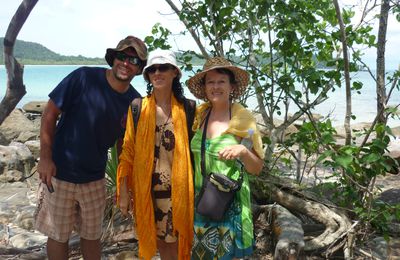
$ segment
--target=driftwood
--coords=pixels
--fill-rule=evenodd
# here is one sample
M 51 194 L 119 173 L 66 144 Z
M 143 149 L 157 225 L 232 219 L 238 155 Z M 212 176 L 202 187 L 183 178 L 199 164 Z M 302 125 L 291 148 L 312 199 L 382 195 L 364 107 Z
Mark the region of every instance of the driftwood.
M 319 252 L 326 257 L 334 253 L 345 246 L 347 239 L 347 235 L 351 229 L 351 223 L 348 217 L 329 202 L 325 202 L 309 193 L 302 191 L 291 182 L 284 179 L 272 176 L 263 176 L 256 179 L 252 184 L 252 191 L 254 196 L 259 200 L 271 200 L 279 204 L 291 212 L 307 216 L 315 222 L 324 226 L 324 230 L 314 237 L 305 241 L 303 250 L 306 252 Z M 293 244 L 284 241 L 281 243 L 277 242 L 280 252 L 293 252 Z M 285 223 L 291 223 L 288 229 L 298 229 L 298 222 L 294 218 Z M 301 240 L 297 239 L 297 250 L 301 250 Z M 287 214 L 283 210 L 278 214 Z M 283 259 L 291 259 L 289 258 L 280 258 Z M 277 217 L 277 219 L 285 217 Z
M 18 34 L 30 13 L 38 1 L 39 0 L 23 0 L 12 19 L 7 30 L 4 40 L 4 61 L 7 73 L 7 88 L 6 93 L 3 99 L 0 104 L 0 125 L 11 112 L 26 93 L 26 89 L 23 83 L 23 66 L 17 61 L 13 55 L 13 51 L 16 39 Z
M 272 216 L 272 231 L 273 239 L 275 242 L 275 246 L 274 259 L 279 260 L 287 259 L 292 260 L 299 259 L 303 252 L 305 243 L 304 240 L 304 233 L 301 220 L 296 217 L 289 211 L 276 203 L 272 205 L 266 205 L 258 208 L 259 211 L 261 207 L 264 212 L 270 212 Z

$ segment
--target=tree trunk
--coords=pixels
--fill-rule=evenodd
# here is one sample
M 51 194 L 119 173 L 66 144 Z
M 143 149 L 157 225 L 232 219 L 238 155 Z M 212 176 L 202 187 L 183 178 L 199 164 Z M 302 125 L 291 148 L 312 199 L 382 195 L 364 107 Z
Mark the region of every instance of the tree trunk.
M 343 51 L 344 69 L 346 96 L 346 112 L 344 126 L 346 135 L 345 140 L 346 145 L 351 145 L 351 133 L 350 122 L 352 111 L 351 87 L 350 82 L 349 61 L 346 32 L 343 21 L 339 5 L 337 0 L 333 0 L 334 6 L 335 6 L 336 14 L 340 28 L 342 47 Z
M 377 122 L 380 123 L 386 124 L 386 120 L 385 113 L 379 113 L 384 110 L 387 97 L 386 95 L 385 80 L 385 56 L 386 36 L 388 20 L 388 16 L 390 8 L 389 0 L 382 0 L 380 16 L 379 23 L 378 39 L 377 44 L 377 80 L 376 84 L 377 102 L 377 110 L 378 118 Z
M 12 19 L 7 30 L 4 40 L 4 61 L 7 73 L 7 86 L 6 93 L 3 99 L 0 104 L 0 125 L 11 112 L 26 93 L 25 85 L 23 83 L 23 66 L 17 61 L 13 55 L 13 51 L 16 39 L 19 32 L 26 20 L 32 10 L 38 1 L 39 0 L 23 0 Z

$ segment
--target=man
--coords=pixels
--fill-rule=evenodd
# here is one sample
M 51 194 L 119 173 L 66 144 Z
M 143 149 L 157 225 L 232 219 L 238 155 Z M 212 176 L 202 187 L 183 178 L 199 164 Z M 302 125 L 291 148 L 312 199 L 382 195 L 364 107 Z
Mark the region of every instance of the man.
M 105 58 L 111 69 L 95 67 L 81 67 L 74 71 L 61 81 L 58 85 L 49 95 L 50 99 L 43 113 L 41 122 L 40 139 L 41 148 L 38 169 L 39 175 L 42 182 L 36 217 L 36 229 L 48 236 L 47 247 L 48 258 L 52 260 L 68 259 L 68 239 L 74 227 L 80 235 L 81 249 L 84 259 L 101 259 L 100 239 L 106 198 L 105 181 L 105 170 L 108 149 L 120 138 L 124 135 L 126 116 L 130 102 L 141 95 L 130 85 L 131 80 L 142 72 L 147 60 L 147 48 L 141 40 L 133 36 L 129 36 L 119 42 L 116 48 L 107 49 Z

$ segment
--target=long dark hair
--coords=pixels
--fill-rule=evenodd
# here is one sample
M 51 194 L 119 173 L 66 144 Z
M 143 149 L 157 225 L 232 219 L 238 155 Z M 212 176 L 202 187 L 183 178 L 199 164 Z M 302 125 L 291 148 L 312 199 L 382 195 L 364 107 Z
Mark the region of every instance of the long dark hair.
M 183 103 L 184 98 L 185 100 L 184 91 L 182 85 L 180 82 L 178 77 L 176 77 L 173 79 L 172 86 L 172 91 L 176 99 L 181 103 Z M 147 85 L 147 96 L 149 96 L 152 94 L 153 90 L 153 85 L 149 82 Z

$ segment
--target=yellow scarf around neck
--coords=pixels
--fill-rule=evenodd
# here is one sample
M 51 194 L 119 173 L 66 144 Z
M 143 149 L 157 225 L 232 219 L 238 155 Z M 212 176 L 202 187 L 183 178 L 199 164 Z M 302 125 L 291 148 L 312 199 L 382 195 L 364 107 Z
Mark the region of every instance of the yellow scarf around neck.
M 233 134 L 242 138 L 248 138 L 248 130 L 251 129 L 255 132 L 252 136 L 253 148 L 257 154 L 261 159 L 264 159 L 264 153 L 262 144 L 261 135 L 258 129 L 256 121 L 254 117 L 249 110 L 248 110 L 239 103 L 232 103 L 231 114 L 231 119 L 228 126 L 228 129 L 223 132 Z M 206 115 L 206 111 L 211 108 L 211 104 L 209 102 L 205 102 L 196 108 L 196 114 L 192 128 L 194 132 L 199 128 Z
M 135 137 L 127 133 L 133 140 L 133 149 L 126 149 L 134 154 L 131 156 L 124 155 L 124 149 L 121 155 L 121 164 L 126 166 L 127 162 L 123 158 L 131 158 L 131 167 L 118 167 L 118 181 L 120 182 L 123 176 L 128 176 L 128 188 L 133 194 L 133 206 L 136 223 L 136 230 L 139 243 L 139 257 L 146 259 L 150 259 L 156 254 L 157 246 L 156 227 L 153 204 L 152 193 L 152 180 L 154 157 L 155 138 L 156 116 L 155 101 L 154 95 L 143 99 L 141 112 Z M 191 162 L 185 111 L 183 104 L 179 103 L 173 95 L 171 95 L 172 120 L 175 138 L 175 145 L 173 154 L 173 158 L 171 180 L 172 214 L 173 224 L 174 230 L 178 232 L 179 238 L 178 257 L 182 260 L 190 259 L 193 234 L 194 199 L 193 180 L 193 174 Z M 130 145 L 125 143 L 124 137 L 124 148 Z M 132 126 L 131 121 L 127 126 L 126 132 L 128 130 L 128 125 Z M 124 169 L 131 172 L 122 172 Z M 133 119 L 128 116 L 128 121 Z

